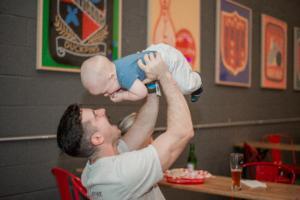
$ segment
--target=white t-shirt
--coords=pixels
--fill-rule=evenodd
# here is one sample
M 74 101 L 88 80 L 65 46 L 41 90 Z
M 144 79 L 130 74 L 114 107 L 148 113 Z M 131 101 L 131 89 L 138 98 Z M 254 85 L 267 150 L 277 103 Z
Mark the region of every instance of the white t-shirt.
M 163 178 L 163 174 L 158 155 L 155 148 L 151 145 L 141 150 L 128 152 L 128 148 L 124 141 L 120 140 L 118 145 L 118 149 L 121 154 L 115 156 L 105 157 L 98 160 L 94 164 L 87 163 L 81 176 L 83 184 L 88 189 L 88 196 L 93 200 L 165 200 L 159 188 L 156 183 Z

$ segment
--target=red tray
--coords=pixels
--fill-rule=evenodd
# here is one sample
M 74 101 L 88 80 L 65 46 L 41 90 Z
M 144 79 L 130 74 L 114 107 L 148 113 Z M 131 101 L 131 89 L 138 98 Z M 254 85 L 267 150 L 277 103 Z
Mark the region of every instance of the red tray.
M 165 176 L 166 181 L 170 183 L 181 184 L 201 184 L 205 182 L 205 179 L 203 178 L 196 178 L 192 179 L 186 178 L 173 178 L 169 176 Z

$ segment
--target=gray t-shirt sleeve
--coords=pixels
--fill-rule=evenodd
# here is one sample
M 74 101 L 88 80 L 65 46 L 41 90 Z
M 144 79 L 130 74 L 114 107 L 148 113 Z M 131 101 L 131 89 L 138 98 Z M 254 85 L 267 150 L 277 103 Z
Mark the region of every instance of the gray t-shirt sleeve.
M 129 149 L 127 145 L 124 140 L 120 139 L 118 144 L 117 148 L 119 152 L 120 153 L 129 152 Z

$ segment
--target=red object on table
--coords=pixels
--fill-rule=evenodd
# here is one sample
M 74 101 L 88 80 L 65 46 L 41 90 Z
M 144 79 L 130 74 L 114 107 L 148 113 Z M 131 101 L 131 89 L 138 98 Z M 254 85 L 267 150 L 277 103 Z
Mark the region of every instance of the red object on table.
M 290 136 L 283 134 L 268 134 L 263 137 L 263 140 L 271 143 L 276 144 L 285 143 L 293 145 L 293 140 Z M 271 150 L 271 157 L 273 162 L 278 164 L 282 164 L 283 163 L 282 158 L 282 151 L 278 149 L 275 148 Z M 296 156 L 296 155 L 295 151 L 292 151 L 292 164 L 284 163 L 286 165 L 293 169 L 297 176 L 298 175 L 299 177 L 300 173 L 300 165 L 297 165 Z
M 290 184 L 294 184 L 295 182 L 295 173 L 293 169 L 287 166 L 282 164 L 278 164 L 271 162 L 249 162 L 251 163 L 247 163 L 243 164 L 243 168 L 244 174 L 250 176 L 245 178 L 253 178 L 260 181 L 266 181 L 273 182 Z
M 166 181 L 171 183 L 182 184 L 201 184 L 205 182 L 205 179 L 203 178 L 196 178 L 192 179 L 186 178 L 174 178 L 166 176 L 165 177 Z
M 211 177 L 211 174 L 204 170 L 192 170 L 192 171 L 186 168 L 173 168 L 175 169 L 167 170 L 164 174 L 165 180 L 170 183 L 181 184 L 201 184 L 205 182 L 205 178 Z

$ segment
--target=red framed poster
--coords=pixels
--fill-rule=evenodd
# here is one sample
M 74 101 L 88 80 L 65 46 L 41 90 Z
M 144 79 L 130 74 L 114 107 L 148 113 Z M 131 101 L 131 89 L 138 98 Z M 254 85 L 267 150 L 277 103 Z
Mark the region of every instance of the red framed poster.
M 294 27 L 294 90 L 296 90 L 300 91 L 300 27 Z
M 148 45 L 160 43 L 162 42 L 173 46 L 179 50 L 184 55 L 194 71 L 200 71 L 200 3 L 202 1 L 196 0 L 183 1 L 181 0 L 148 0 Z
M 262 46 L 261 50 L 262 54 L 261 63 L 261 86 L 264 88 L 277 89 L 281 89 L 283 90 L 287 88 L 287 23 L 283 21 L 267 15 L 262 14 Z
M 246 87 L 251 87 L 251 55 L 252 33 L 252 10 L 247 7 L 232 1 L 228 0 L 217 0 L 217 24 L 216 31 L 217 29 L 216 42 L 216 62 L 215 79 L 217 84 L 233 86 Z

